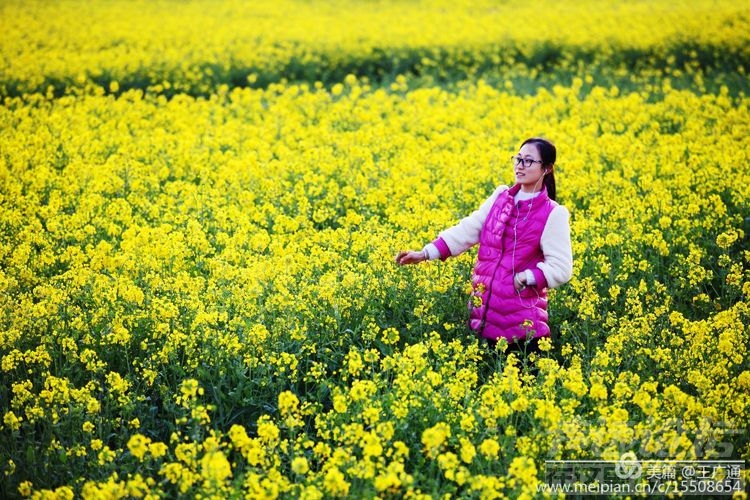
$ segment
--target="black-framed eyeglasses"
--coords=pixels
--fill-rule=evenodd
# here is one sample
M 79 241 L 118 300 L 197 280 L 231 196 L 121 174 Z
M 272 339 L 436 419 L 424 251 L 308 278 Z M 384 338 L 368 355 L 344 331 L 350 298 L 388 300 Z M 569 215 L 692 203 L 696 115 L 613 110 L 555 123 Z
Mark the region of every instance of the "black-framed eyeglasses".
M 534 163 L 538 163 L 542 164 L 543 162 L 538 160 L 534 160 L 529 158 L 523 158 L 519 156 L 515 155 L 511 157 L 514 167 L 522 164 L 526 168 L 532 167 Z

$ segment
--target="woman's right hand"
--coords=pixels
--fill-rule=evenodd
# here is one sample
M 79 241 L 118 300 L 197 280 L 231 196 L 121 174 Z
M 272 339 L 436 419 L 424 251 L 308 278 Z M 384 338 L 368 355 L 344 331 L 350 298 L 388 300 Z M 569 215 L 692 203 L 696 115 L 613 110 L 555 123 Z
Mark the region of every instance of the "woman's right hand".
M 416 264 L 423 261 L 427 260 L 427 257 L 424 251 L 400 251 L 397 255 L 395 259 L 396 263 L 400 265 L 412 264 Z

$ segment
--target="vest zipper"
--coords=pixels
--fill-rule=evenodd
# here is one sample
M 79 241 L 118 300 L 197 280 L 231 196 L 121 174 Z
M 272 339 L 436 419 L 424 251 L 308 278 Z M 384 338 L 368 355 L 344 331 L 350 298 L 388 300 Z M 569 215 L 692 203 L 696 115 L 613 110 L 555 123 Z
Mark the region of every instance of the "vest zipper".
M 496 283 L 496 274 L 501 264 L 505 249 L 504 246 L 504 240 L 503 235 L 507 226 L 508 221 L 507 219 L 500 235 L 500 252 L 492 274 L 492 278 L 489 284 L 487 298 L 487 302 L 484 306 L 484 310 L 482 316 L 480 324 L 479 335 L 483 332 L 486 322 L 486 318 L 489 311 L 489 306 L 493 290 L 493 286 L 492 285 Z M 512 198 L 508 199 L 512 201 Z

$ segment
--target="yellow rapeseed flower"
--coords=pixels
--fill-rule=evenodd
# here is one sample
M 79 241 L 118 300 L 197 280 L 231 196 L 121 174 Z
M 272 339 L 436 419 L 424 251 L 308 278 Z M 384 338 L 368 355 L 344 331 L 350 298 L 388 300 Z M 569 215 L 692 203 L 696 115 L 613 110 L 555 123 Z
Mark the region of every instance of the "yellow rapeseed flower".
M 421 442 L 424 446 L 425 453 L 432 458 L 436 457 L 439 453 L 446 441 L 451 435 L 451 430 L 447 423 L 440 422 L 422 432 Z
M 232 475 L 231 465 L 225 455 L 221 450 L 214 450 L 206 453 L 202 458 L 200 462 L 201 468 L 201 474 L 204 480 L 211 483 L 220 483 Z
M 142 460 L 148 451 L 151 439 L 147 437 L 140 434 L 133 434 L 128 441 L 127 446 L 133 456 L 140 460 Z

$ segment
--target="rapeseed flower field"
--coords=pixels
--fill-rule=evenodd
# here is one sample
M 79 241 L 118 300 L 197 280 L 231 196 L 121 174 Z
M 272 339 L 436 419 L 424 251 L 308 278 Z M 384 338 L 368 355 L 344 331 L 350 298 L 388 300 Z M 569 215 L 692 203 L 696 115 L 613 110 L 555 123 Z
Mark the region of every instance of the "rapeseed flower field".
M 257 498 L 403 497 L 540 498 L 556 495 L 544 489 L 545 462 L 556 460 L 750 460 L 750 363 L 748 359 L 750 312 L 750 116 L 747 81 L 750 9 L 739 1 L 442 2 L 168 1 L 62 2 L 8 0 L 0 6 L 0 321 L 0 496 L 14 498 Z M 392 259 L 399 248 L 418 248 L 480 205 L 498 184 L 512 183 L 510 157 L 525 137 L 548 136 L 558 147 L 558 200 L 570 209 L 575 271 L 572 282 L 550 293 L 551 339 L 538 357 L 491 355 L 466 327 L 473 251 L 452 260 L 399 268 Z

